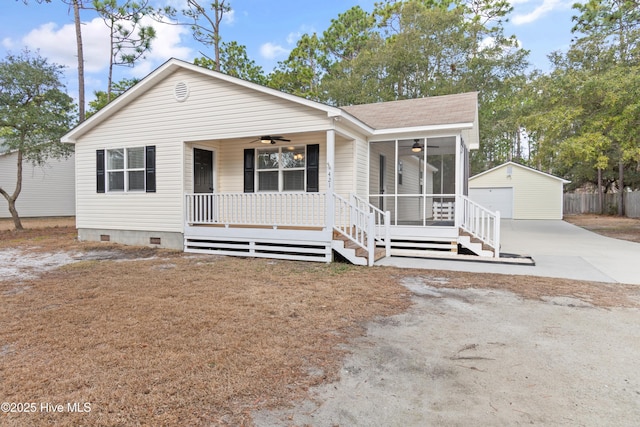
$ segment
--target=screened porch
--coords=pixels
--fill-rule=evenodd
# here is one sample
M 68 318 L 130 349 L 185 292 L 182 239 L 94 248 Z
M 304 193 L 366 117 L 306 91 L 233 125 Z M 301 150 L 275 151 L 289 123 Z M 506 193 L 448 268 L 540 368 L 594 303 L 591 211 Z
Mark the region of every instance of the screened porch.
M 451 227 L 456 226 L 456 196 L 464 193 L 464 177 L 467 172 L 466 151 L 459 137 L 453 136 L 392 140 L 371 142 L 369 154 L 369 202 L 381 210 L 390 212 L 392 226 Z

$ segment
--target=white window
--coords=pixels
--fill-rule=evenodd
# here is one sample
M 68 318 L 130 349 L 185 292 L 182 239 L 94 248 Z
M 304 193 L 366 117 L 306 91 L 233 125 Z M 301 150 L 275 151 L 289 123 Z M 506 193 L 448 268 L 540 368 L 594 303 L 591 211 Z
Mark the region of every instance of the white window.
M 258 191 L 270 191 L 274 192 L 293 191 L 305 191 L 305 176 L 306 154 L 304 145 L 296 147 L 278 147 L 262 149 L 257 149 L 257 166 L 256 170 L 258 187 Z
M 144 147 L 136 147 L 134 148 L 127 148 L 126 152 L 127 164 L 127 191 L 145 191 L 145 151 Z
M 106 170 L 107 174 L 108 192 L 135 191 L 145 191 L 145 147 L 125 148 L 107 150 L 107 166 Z

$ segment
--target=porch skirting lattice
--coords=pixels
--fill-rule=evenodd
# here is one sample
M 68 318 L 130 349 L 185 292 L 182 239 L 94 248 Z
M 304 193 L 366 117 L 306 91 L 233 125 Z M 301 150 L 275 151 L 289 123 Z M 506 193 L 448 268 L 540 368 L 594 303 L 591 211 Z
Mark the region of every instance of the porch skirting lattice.
M 318 241 L 299 241 L 253 238 L 235 238 L 185 237 L 185 252 L 215 254 L 233 256 L 242 256 L 320 262 L 331 262 L 332 256 L 331 241 L 324 242 Z

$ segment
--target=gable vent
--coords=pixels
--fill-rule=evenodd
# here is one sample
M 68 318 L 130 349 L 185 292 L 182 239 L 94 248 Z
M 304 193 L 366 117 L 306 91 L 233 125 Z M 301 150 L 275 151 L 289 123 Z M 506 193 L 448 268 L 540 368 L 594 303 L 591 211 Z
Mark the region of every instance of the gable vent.
M 186 100 L 188 98 L 189 94 L 189 88 L 186 82 L 178 82 L 175 86 L 174 90 L 174 94 L 175 98 L 178 102 L 182 102 Z

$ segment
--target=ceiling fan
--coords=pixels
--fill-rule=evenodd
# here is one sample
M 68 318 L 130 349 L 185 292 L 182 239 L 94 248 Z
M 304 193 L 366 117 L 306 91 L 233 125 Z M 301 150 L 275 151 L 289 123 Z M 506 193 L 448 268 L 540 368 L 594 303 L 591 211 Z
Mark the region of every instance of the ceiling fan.
M 414 139 L 414 143 L 411 147 L 411 151 L 415 153 L 417 153 L 421 152 L 424 148 L 424 144 L 420 144 L 421 139 Z M 441 148 L 437 145 L 427 145 L 428 148 Z
M 259 141 L 262 143 L 269 144 L 274 144 L 279 141 L 286 142 L 290 142 L 290 139 L 287 139 L 282 136 L 276 136 L 266 135 L 250 142 L 251 143 L 253 143 Z

